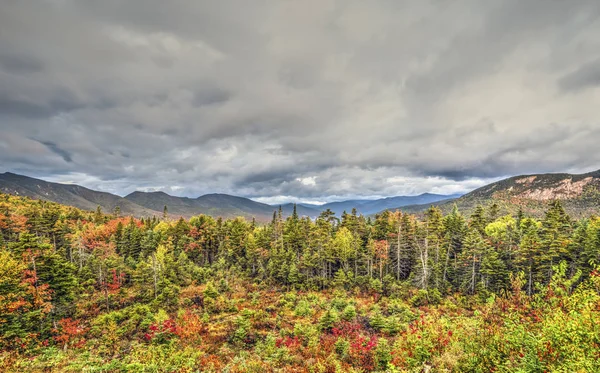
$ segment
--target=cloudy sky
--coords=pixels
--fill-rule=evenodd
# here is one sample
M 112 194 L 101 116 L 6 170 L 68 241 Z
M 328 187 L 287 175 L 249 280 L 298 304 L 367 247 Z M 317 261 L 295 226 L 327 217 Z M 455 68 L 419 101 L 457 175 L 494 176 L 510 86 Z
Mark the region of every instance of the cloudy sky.
M 464 192 L 505 176 L 542 172 L 584 172 L 600 168 L 600 1 L 528 0 L 469 1 L 327 0 L 220 1 L 107 0 L 1 0 L 0 5 L 0 172 L 9 171 L 61 182 L 72 182 L 123 195 L 135 190 L 162 190 L 179 196 L 195 196 L 211 192 L 231 193 L 269 202 L 334 200 L 352 197 Z

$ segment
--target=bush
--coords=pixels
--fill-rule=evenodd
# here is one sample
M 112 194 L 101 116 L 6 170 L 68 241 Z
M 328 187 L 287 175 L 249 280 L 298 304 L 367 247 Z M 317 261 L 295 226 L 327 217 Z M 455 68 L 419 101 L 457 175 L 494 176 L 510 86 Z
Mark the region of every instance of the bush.
M 312 314 L 312 310 L 308 301 L 304 300 L 300 300 L 297 305 L 294 311 L 295 316 L 302 317 L 310 316 Z
M 334 298 L 331 301 L 331 306 L 337 310 L 340 311 L 344 309 L 348 304 L 348 300 L 346 298 L 340 297 L 339 296 Z
M 353 305 L 347 305 L 342 312 L 342 314 L 341 318 L 346 321 L 351 321 L 355 318 L 357 314 L 356 309 Z
M 204 296 L 207 298 L 215 299 L 217 298 L 219 294 L 212 281 L 208 281 L 205 289 L 203 292 Z
M 236 329 L 235 329 L 231 338 L 232 343 L 239 345 L 245 345 L 251 342 L 249 336 L 251 328 L 251 323 L 249 319 L 245 316 L 238 316 L 234 323 Z
M 335 349 L 337 355 L 343 360 L 347 358 L 349 353 L 350 346 L 350 342 L 345 338 L 342 337 L 337 340 L 334 345 L 334 349 Z
M 418 307 L 429 305 L 436 305 L 440 303 L 442 299 L 440 292 L 436 289 L 429 290 L 420 289 L 411 299 L 410 301 L 413 306 Z
M 395 299 L 390 301 L 388 305 L 388 314 L 396 316 L 400 320 L 404 322 L 409 322 L 415 319 L 415 314 L 411 310 L 410 306 L 399 300 Z
M 386 321 L 382 314 L 381 309 L 377 306 L 376 305 L 373 309 L 371 317 L 369 319 L 369 325 L 374 329 L 379 331 L 385 328 L 386 324 Z
M 384 338 L 379 338 L 374 353 L 376 368 L 385 369 L 391 361 L 392 356 L 391 355 L 392 350 L 390 344 L 389 346 L 388 340 Z
M 322 330 L 330 330 L 333 326 L 333 325 L 339 321 L 339 316 L 337 312 L 334 308 L 330 308 L 332 309 L 327 310 L 324 314 L 320 319 L 319 321 L 319 325 Z

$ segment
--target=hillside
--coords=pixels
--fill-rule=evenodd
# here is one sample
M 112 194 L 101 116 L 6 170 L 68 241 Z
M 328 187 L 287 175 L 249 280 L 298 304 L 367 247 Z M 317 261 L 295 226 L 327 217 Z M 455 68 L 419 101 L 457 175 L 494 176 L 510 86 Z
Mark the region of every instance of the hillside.
M 549 201 L 560 200 L 567 211 L 574 217 L 581 217 L 600 214 L 600 170 L 583 174 L 556 173 L 523 175 L 508 178 L 479 188 L 455 200 L 438 202 L 433 204 L 438 206 L 445 212 L 449 211 L 455 203 L 463 213 L 470 213 L 478 205 L 489 205 L 497 202 L 501 213 L 515 213 L 521 208 L 525 214 L 536 216 L 541 216 L 547 208 Z M 429 207 L 433 203 L 403 206 L 402 210 L 408 212 L 417 212 L 422 211 Z
M 160 213 L 129 201 L 119 196 L 104 192 L 96 191 L 78 185 L 54 183 L 8 172 L 0 175 L 0 191 L 9 194 L 28 197 L 36 199 L 45 200 L 76 207 L 85 210 L 95 210 L 99 205 L 105 213 L 111 213 L 118 205 L 123 215 L 144 216 L 150 216 L 157 215 Z

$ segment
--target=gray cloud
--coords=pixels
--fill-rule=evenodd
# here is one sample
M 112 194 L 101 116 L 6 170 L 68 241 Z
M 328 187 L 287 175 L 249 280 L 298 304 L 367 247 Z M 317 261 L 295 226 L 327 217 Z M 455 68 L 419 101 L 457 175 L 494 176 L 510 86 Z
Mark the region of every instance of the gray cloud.
M 575 91 L 600 85 L 600 59 L 586 64 L 560 78 L 558 82 L 559 88 L 565 91 Z
M 596 150 L 600 126 L 596 108 L 600 95 L 600 5 L 596 0 L 554 1 L 408 1 L 404 2 L 311 0 L 301 2 L 255 1 L 251 5 L 233 1 L 162 2 L 157 0 L 84 2 L 71 0 L 7 1 L 0 6 L 0 164 L 4 169 L 124 194 L 136 189 L 163 190 L 188 197 L 210 192 L 234 193 L 267 201 L 298 200 L 322 201 L 349 197 L 382 196 L 427 192 L 450 193 L 465 191 L 502 177 L 522 173 L 561 171 L 580 172 L 600 168 L 600 155 Z
M 40 61 L 34 58 L 29 57 L 22 55 L 13 55 L 0 52 L 0 65 L 5 72 L 15 74 L 25 74 L 39 72 L 44 68 Z
M 58 146 L 55 143 L 47 141 L 39 141 L 39 142 L 47 147 L 53 152 L 63 158 L 65 162 L 72 162 L 72 158 L 71 154 Z

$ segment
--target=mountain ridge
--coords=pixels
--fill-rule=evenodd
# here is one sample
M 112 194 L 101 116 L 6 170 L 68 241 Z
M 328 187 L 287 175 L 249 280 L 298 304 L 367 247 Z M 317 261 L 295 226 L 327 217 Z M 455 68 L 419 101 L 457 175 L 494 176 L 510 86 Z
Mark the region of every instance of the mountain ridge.
M 495 202 L 499 207 L 500 212 L 514 214 L 520 209 L 525 213 L 534 216 L 541 216 L 547 209 L 549 202 L 559 199 L 567 211 L 575 217 L 583 217 L 600 214 L 600 169 L 582 174 L 556 173 L 527 174 L 514 176 L 491 183 L 474 190 L 456 199 L 448 201 L 440 201 L 433 204 L 439 207 L 444 212 L 448 212 L 455 204 L 462 213 L 470 213 L 479 205 L 488 205 Z M 415 205 L 408 205 L 398 209 L 408 212 L 420 212 L 428 208 L 431 204 L 417 204 Z
M 43 180 L 9 172 L 0 174 L 0 191 L 9 194 L 24 196 L 36 199 L 46 200 L 76 207 L 85 210 L 93 210 L 100 206 L 106 213 L 110 213 L 118 206 L 123 214 L 127 215 L 144 216 L 158 215 L 159 212 L 150 210 L 126 200 L 122 197 L 107 192 L 97 191 L 74 184 L 66 184 L 49 182 Z
M 356 208 L 358 212 L 364 215 L 371 215 L 387 209 L 396 209 L 405 206 L 421 204 L 434 203 L 444 200 L 458 198 L 462 194 L 445 195 L 430 193 L 423 193 L 415 196 L 396 196 L 377 199 L 359 199 L 326 203 L 327 204 L 320 205 L 318 209 L 322 211 L 329 209 L 334 212 L 339 216 L 345 211 L 350 214 L 352 208 Z

